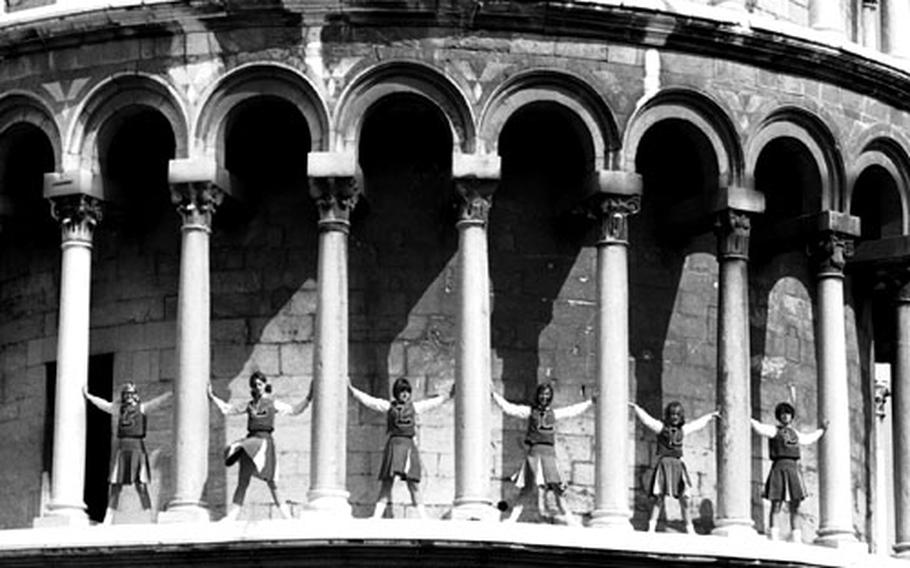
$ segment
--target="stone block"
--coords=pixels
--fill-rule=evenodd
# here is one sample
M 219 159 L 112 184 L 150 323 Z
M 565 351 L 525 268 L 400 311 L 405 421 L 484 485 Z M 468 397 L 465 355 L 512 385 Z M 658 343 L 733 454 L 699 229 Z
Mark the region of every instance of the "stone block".
M 595 483 L 595 468 L 592 462 L 577 461 L 572 463 L 571 468 L 571 483 L 583 486 L 593 486 Z
M 246 344 L 248 340 L 248 334 L 247 321 L 243 319 L 212 319 L 210 326 L 210 335 L 212 343 L 229 343 Z
M 512 39 L 510 47 L 510 52 L 514 54 L 533 55 L 554 55 L 556 51 L 556 41 L 545 41 L 530 39 Z
M 568 41 L 557 41 L 555 45 L 555 53 L 557 56 L 600 61 L 606 61 L 614 48 L 609 48 L 605 45 L 600 43 L 583 43 L 576 40 L 570 40 Z
M 295 375 L 312 375 L 313 371 L 313 359 L 314 347 L 312 343 L 290 343 L 279 345 L 280 370 L 282 374 Z
M 314 316 L 292 316 L 278 315 L 271 318 L 249 318 L 250 340 L 265 343 L 279 343 L 307 341 L 313 339 Z

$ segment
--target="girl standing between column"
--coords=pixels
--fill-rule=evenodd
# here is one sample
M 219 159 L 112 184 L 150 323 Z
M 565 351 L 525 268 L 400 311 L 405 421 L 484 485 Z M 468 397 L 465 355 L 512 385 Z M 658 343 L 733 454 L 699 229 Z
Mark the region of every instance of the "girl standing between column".
M 412 402 L 412 389 L 409 381 L 402 377 L 393 383 L 391 400 L 378 399 L 357 389 L 349 382 L 348 387 L 355 399 L 367 408 L 387 414 L 387 430 L 388 436 L 378 477 L 381 483 L 379 494 L 375 503 L 372 518 L 379 519 L 383 517 L 386 506 L 392 505 L 392 487 L 396 476 L 405 481 L 418 517 L 422 519 L 427 517 L 419 486 L 422 474 L 422 464 L 415 439 L 420 415 L 440 406 L 450 399 L 454 393 L 454 385 L 448 394 L 440 394 L 428 399 Z M 384 500 L 387 505 L 380 505 Z
M 768 523 L 769 529 L 768 535 L 771 540 L 779 540 L 780 530 L 776 522 L 783 501 L 788 501 L 791 525 L 791 541 L 802 542 L 800 506 L 801 502 L 806 496 L 806 489 L 800 472 L 799 461 L 801 456 L 800 445 L 806 445 L 816 442 L 825 432 L 828 426 L 828 420 L 816 431 L 809 434 L 800 433 L 792 426 L 795 416 L 795 409 L 789 402 L 781 402 L 775 406 L 775 417 L 778 422 L 777 426 L 764 423 L 751 419 L 752 428 L 758 434 L 769 439 L 769 453 L 772 464 L 764 489 L 763 497 L 771 501 L 771 510 Z
M 112 523 L 113 516 L 119 505 L 119 498 L 123 484 L 131 484 L 135 485 L 143 510 L 151 511 L 151 502 L 147 487 L 151 479 L 147 452 L 144 442 L 147 429 L 147 413 L 153 411 L 172 396 L 172 392 L 167 392 L 145 403 L 141 402 L 137 389 L 131 381 L 122 386 L 120 402 L 111 402 L 91 394 L 83 386 L 83 396 L 96 407 L 112 416 L 112 424 L 117 434 L 117 440 L 109 478 L 109 500 L 103 523 L 107 525 Z
M 225 450 L 225 465 L 230 466 L 239 461 L 238 483 L 233 496 L 232 503 L 223 521 L 232 521 L 238 519 L 251 478 L 255 476 L 266 482 L 273 500 L 283 518 L 290 519 L 291 515 L 287 505 L 279 500 L 276 483 L 278 475 L 278 466 L 275 447 L 272 437 L 276 415 L 298 415 L 306 409 L 312 398 L 312 388 L 305 399 L 293 406 L 271 397 L 272 388 L 264 374 L 256 370 L 250 375 L 249 382 L 251 401 L 232 405 L 215 396 L 210 383 L 208 387 L 208 395 L 223 415 L 247 415 L 247 436 L 230 444 Z
M 516 522 L 524 509 L 524 503 L 536 489 L 539 515 L 543 516 L 546 509 L 546 495 L 549 491 L 554 495 L 560 519 L 569 524 L 574 524 L 572 516 L 567 514 L 562 499 L 566 487 L 561 479 L 556 461 L 555 447 L 556 422 L 563 419 L 578 416 L 593 406 L 593 398 L 564 408 L 553 409 L 551 405 L 554 395 L 554 390 L 550 384 L 542 384 L 537 387 L 534 406 L 513 404 L 491 389 L 491 393 L 494 401 L 506 415 L 527 420 L 527 428 L 524 442 L 527 447 L 527 453 L 519 469 L 511 476 L 511 480 L 520 491 L 507 522 Z
M 685 525 L 686 532 L 691 534 L 695 532 L 688 512 L 688 491 L 691 486 L 691 481 L 685 464 L 682 459 L 684 437 L 704 428 L 714 418 L 720 418 L 720 413 L 716 411 L 704 415 L 689 423 L 685 423 L 685 414 L 681 403 L 674 401 L 665 406 L 663 422 L 654 418 L 634 402 L 629 403 L 638 418 L 646 428 L 657 434 L 657 463 L 652 473 L 649 485 L 649 493 L 652 497 L 653 501 L 648 530 L 654 533 L 661 510 L 665 505 L 665 499 L 668 495 L 678 499 L 681 516 Z

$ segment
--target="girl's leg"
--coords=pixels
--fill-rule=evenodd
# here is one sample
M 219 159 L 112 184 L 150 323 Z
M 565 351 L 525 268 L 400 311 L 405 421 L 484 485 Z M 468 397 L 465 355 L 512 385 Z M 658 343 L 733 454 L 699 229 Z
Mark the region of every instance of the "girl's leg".
M 782 500 L 773 500 L 771 504 L 771 510 L 769 515 L 768 528 L 768 535 L 771 540 L 779 540 L 779 528 L 776 523 L 776 519 L 781 509 Z
M 140 499 L 141 504 L 144 510 L 151 510 L 151 502 L 150 497 L 147 486 L 145 483 L 138 481 L 135 482 L 135 487 Z
M 109 497 L 108 504 L 102 524 L 107 525 L 113 524 L 112 523 L 113 516 L 119 505 L 119 498 L 122 487 L 120 484 L 112 483 L 109 486 Z
M 239 461 L 238 483 L 233 496 L 232 502 L 226 515 L 223 520 L 228 521 L 236 520 L 239 516 L 251 478 L 253 474 L 255 467 L 251 460 L 244 454 Z
M 801 515 L 799 509 L 801 501 L 797 500 L 789 501 L 789 508 L 791 527 L 791 540 L 798 543 L 802 543 L 801 524 Z
M 562 495 L 558 492 L 554 491 L 554 494 L 557 508 L 561 519 L 563 519 L 568 526 L 578 526 L 579 524 L 575 516 L 566 510 Z
M 681 517 L 684 523 L 685 531 L 690 534 L 695 534 L 694 527 L 689 517 L 688 502 L 688 496 L 684 495 L 680 495 L 678 499 L 680 510 Z
M 422 502 L 422 494 L 421 496 L 419 481 L 412 480 L 408 480 L 407 484 L 411 497 L 412 504 L 415 508 L 418 518 L 423 519 L 427 518 L 426 510 Z
M 267 485 L 271 493 L 273 501 L 278 508 L 282 518 L 291 520 L 292 516 L 288 507 L 286 503 L 281 502 L 278 496 L 276 483 L 272 480 L 267 482 Z
M 524 508 L 524 502 L 529 498 L 531 493 L 536 488 L 532 485 L 526 483 L 520 490 L 512 509 L 512 512 L 505 522 L 515 523 L 522 513 Z
M 653 495 L 652 509 L 649 521 L 649 525 L 648 532 L 656 532 L 656 527 L 660 512 L 664 505 L 664 495 Z
M 390 478 L 381 480 L 381 484 L 380 491 L 375 504 L 372 518 L 377 519 L 383 518 L 384 513 L 386 506 L 391 505 L 392 497 L 392 489 L 394 478 Z
M 538 514 L 541 519 L 549 519 L 552 517 L 548 509 L 546 499 L 550 489 L 546 486 L 538 486 L 537 489 L 536 494 Z

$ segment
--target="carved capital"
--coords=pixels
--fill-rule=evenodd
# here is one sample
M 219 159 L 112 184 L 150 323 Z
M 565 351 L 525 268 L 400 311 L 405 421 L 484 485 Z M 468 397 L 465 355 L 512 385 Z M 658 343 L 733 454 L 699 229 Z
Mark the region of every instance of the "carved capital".
M 640 211 L 641 195 L 635 195 L 603 194 L 594 201 L 589 214 L 599 223 L 598 230 L 597 244 L 628 244 L 628 217 Z
M 223 201 L 224 193 L 216 184 L 209 182 L 190 182 L 188 183 L 175 183 L 170 185 L 171 199 L 182 219 L 182 225 L 184 229 L 188 228 L 201 229 L 207 231 L 211 231 L 212 216 L 215 210 Z
M 459 199 L 457 203 L 458 209 L 458 224 L 464 223 L 485 225 L 488 221 L 490 209 L 492 205 L 492 198 L 498 183 L 497 179 L 477 178 L 456 178 L 454 181 L 456 193 Z
M 850 237 L 834 232 L 824 232 L 816 238 L 815 242 L 810 247 L 809 253 L 815 267 L 818 276 L 842 276 L 847 259 L 853 254 L 853 241 Z
M 84 194 L 70 194 L 50 199 L 52 217 L 61 224 L 61 238 L 63 243 L 78 243 L 91 244 L 95 227 L 102 217 L 102 207 L 100 199 Z
M 311 196 L 316 202 L 319 213 L 319 225 L 321 230 L 336 230 L 347 231 L 350 224 L 350 216 L 355 207 L 360 196 L 360 189 L 354 176 L 329 176 L 325 177 L 311 177 L 309 185 Z
M 715 220 L 715 231 L 717 236 L 718 252 L 718 257 L 725 259 L 748 259 L 751 224 L 750 216 L 745 212 L 734 209 L 727 209 L 718 213 Z

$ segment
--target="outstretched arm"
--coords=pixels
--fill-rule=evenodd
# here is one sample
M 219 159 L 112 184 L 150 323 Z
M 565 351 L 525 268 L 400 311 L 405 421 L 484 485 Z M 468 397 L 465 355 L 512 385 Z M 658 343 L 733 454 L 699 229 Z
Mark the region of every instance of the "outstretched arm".
M 223 415 L 234 415 L 243 413 L 243 408 L 238 406 L 231 405 L 218 397 L 214 394 L 211 384 L 209 384 L 207 392 L 209 397 Z
M 92 395 L 88 392 L 87 387 L 84 386 L 82 392 L 87 401 L 91 402 L 95 406 L 99 409 L 109 414 L 113 414 L 113 403 L 96 396 Z
M 300 415 L 309 405 L 313 396 L 313 384 L 311 381 L 309 391 L 306 397 L 299 402 L 293 405 L 277 400 L 273 401 L 277 412 L 281 415 Z
M 511 403 L 494 390 L 490 391 L 495 402 L 505 414 L 516 418 L 527 419 L 530 415 L 531 407 L 527 405 L 520 405 Z
M 349 383 L 348 387 L 351 393 L 361 404 L 370 409 L 379 412 L 388 412 L 391 405 L 390 401 L 374 397 L 358 389 Z
M 718 411 L 713 411 L 683 425 L 683 434 L 690 434 L 702 429 L 710 423 L 712 419 L 719 418 L 720 414 Z
M 554 417 L 558 420 L 575 417 L 583 413 L 593 406 L 593 400 L 587 400 L 569 406 L 556 409 L 554 409 Z
M 432 410 L 441 406 L 451 399 L 454 392 L 454 385 L 451 390 L 445 393 L 441 393 L 429 398 L 414 403 L 414 409 L 419 414 Z
M 772 438 L 776 436 L 777 432 L 777 428 L 772 425 L 762 423 L 752 418 L 750 421 L 753 431 L 754 431 L 761 436 L 768 438 Z
M 821 427 L 813 432 L 808 434 L 797 432 L 798 440 L 799 444 L 804 445 L 811 444 L 819 440 L 826 431 L 830 422 L 826 420 Z
M 663 429 L 664 425 L 663 422 L 653 417 L 637 404 L 633 402 L 629 402 L 629 404 L 633 409 L 638 418 L 646 428 L 656 433 L 660 433 Z
M 168 391 L 146 402 L 141 403 L 141 409 L 142 413 L 154 411 L 172 397 L 173 393 L 172 391 Z

